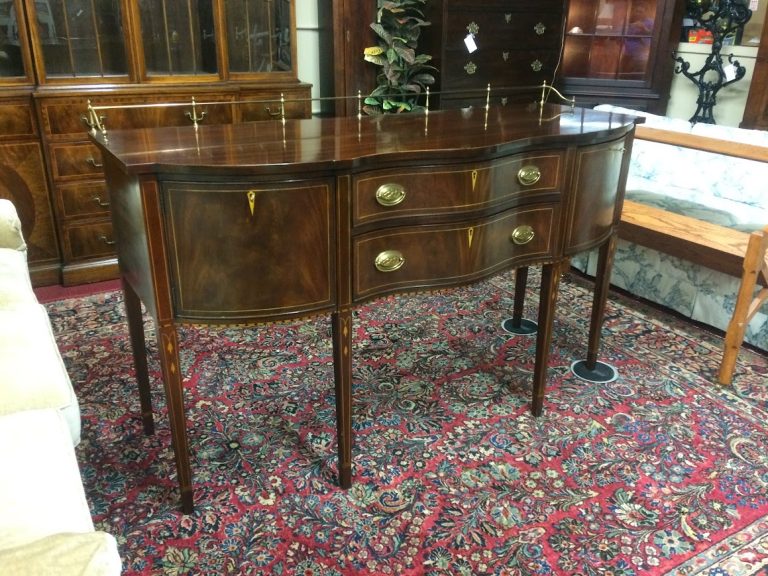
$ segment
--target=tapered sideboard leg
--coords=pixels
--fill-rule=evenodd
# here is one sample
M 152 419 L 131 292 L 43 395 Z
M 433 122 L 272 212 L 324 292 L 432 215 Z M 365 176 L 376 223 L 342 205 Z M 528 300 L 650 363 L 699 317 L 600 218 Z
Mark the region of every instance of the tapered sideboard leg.
M 142 313 L 140 300 L 131 286 L 123 280 L 122 284 L 124 299 L 133 355 L 135 372 L 138 385 L 141 410 L 141 416 L 145 434 L 150 435 L 154 433 L 154 423 L 147 363 L 147 357 Z
M 352 456 L 352 435 L 351 420 L 352 416 L 351 363 L 351 327 L 352 317 L 350 309 L 332 314 L 332 324 L 335 388 L 337 420 L 338 464 L 339 472 L 339 485 L 343 488 L 350 488 L 352 480 L 351 460 Z

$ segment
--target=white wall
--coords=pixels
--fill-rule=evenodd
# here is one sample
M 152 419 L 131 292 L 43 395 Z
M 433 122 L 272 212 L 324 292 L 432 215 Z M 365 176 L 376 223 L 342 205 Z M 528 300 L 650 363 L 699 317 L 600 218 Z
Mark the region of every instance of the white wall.
M 721 89 L 717 96 L 717 103 L 712 111 L 717 124 L 737 127 L 742 120 L 753 72 L 758 48 L 751 46 L 723 46 L 721 53 L 723 57 L 723 66 L 727 65 L 727 56 L 732 53 L 735 59 L 746 68 L 746 74 L 742 79 Z M 697 106 L 698 88 L 687 78 L 681 74 L 675 74 L 670 89 L 670 98 L 665 115 L 675 118 L 688 119 L 695 113 Z M 691 43 L 679 43 L 677 54 L 691 63 L 690 72 L 694 73 L 702 67 L 707 56 L 711 51 L 711 45 Z
M 297 51 L 297 72 L 300 80 L 312 84 L 312 98 L 320 97 L 321 80 L 320 75 L 320 28 L 318 14 L 318 0 L 296 0 Z M 320 101 L 312 101 L 312 112 L 317 114 L 320 110 Z

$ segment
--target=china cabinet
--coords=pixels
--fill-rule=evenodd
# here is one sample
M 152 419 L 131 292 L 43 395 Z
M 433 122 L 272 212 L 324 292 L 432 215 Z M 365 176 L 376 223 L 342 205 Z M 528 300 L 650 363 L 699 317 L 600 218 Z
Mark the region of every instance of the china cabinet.
M 570 0 L 566 22 L 562 66 L 560 75 L 562 88 L 570 96 L 575 96 L 578 105 L 591 106 L 601 103 L 617 104 L 637 109 L 663 114 L 666 109 L 674 66 L 673 51 L 679 40 L 682 15 L 685 3 L 673 0 Z
M 270 118 L 281 113 L 281 98 L 288 118 L 310 116 L 310 86 L 299 81 L 296 71 L 295 3 L 283 0 L 0 0 L 0 196 L 12 198 L 19 208 L 30 243 L 30 264 L 34 282 L 74 284 L 116 277 L 115 249 L 100 157 L 88 139 L 88 103 L 102 109 L 103 123 L 109 130 L 207 122 L 226 123 Z

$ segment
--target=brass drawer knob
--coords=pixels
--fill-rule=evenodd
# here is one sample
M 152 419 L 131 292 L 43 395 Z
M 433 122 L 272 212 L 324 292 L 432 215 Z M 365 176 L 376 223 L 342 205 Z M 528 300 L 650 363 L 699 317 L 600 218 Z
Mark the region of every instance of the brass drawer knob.
M 526 165 L 521 167 L 517 175 L 518 181 L 525 186 L 530 186 L 535 184 L 541 179 L 541 171 L 536 165 Z
M 537 59 L 532 62 L 531 63 L 531 67 L 533 71 L 537 72 L 541 71 L 543 67 L 543 63 L 539 60 Z
M 405 188 L 402 185 L 394 183 L 387 183 L 380 186 L 375 193 L 376 200 L 379 205 L 386 207 L 396 206 L 404 201 L 406 194 Z
M 546 26 L 543 23 L 539 22 L 534 26 L 534 30 L 536 34 L 540 36 L 544 34 L 546 30 Z
M 515 228 L 511 235 L 511 240 L 514 244 L 519 245 L 524 245 L 532 241 L 535 235 L 533 228 L 529 225 L 523 225 Z
M 394 272 L 403 266 L 405 262 L 405 259 L 402 253 L 396 250 L 387 250 L 380 253 L 376 258 L 374 264 L 377 270 L 381 272 Z

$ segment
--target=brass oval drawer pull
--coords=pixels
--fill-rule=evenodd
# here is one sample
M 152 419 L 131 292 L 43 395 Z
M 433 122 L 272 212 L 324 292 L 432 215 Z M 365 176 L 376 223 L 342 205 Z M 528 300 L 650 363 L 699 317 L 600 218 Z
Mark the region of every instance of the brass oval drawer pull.
M 376 258 L 374 264 L 377 270 L 381 272 L 394 272 L 403 266 L 405 262 L 405 259 L 402 253 L 396 250 L 387 250 L 380 253 Z
M 86 158 L 86 162 L 94 167 L 98 168 L 102 168 L 103 164 L 102 163 L 98 163 L 93 157 Z
M 112 240 L 109 240 L 105 235 L 101 235 L 99 238 L 103 243 L 109 246 L 115 245 L 117 241 Z
M 385 207 L 390 207 L 398 205 L 404 201 L 406 194 L 405 188 L 402 185 L 394 183 L 387 183 L 379 186 L 375 194 L 377 203 Z
M 533 165 L 527 165 L 522 167 L 521 167 L 517 174 L 518 180 L 522 185 L 526 186 L 530 186 L 536 184 L 540 180 L 541 176 L 541 170 L 537 166 Z
M 519 245 L 524 245 L 530 242 L 534 238 L 535 234 L 533 228 L 529 225 L 521 225 L 514 229 L 511 235 L 511 240 L 514 244 Z
M 109 202 L 105 202 L 98 196 L 93 196 L 92 201 L 96 203 L 98 206 L 103 207 L 109 207 L 110 203 Z

